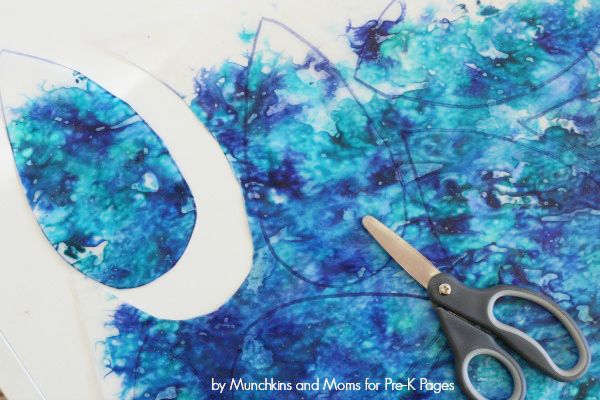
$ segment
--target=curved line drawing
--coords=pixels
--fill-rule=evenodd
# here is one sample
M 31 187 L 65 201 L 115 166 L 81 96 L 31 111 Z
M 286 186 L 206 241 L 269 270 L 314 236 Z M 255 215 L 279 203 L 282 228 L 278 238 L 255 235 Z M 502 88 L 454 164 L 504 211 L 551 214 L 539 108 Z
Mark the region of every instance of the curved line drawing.
M 249 141 L 247 136 L 249 128 L 248 127 L 250 95 L 248 88 L 249 75 L 251 70 L 256 51 L 257 42 L 264 22 L 275 24 L 289 33 L 295 38 L 299 40 L 331 66 L 333 72 L 339 81 L 343 84 L 362 111 L 367 118 L 370 134 L 383 141 L 388 150 L 389 157 L 396 169 L 399 165 L 392 153 L 390 144 L 379 132 L 375 127 L 372 120 L 364 106 L 339 72 L 331 63 L 328 57 L 320 50 L 303 37 L 286 25 L 279 21 L 270 18 L 262 17 L 257 28 L 249 57 L 249 62 L 246 68 L 246 80 L 245 109 L 243 121 L 244 125 L 244 147 L 243 145 L 244 157 L 245 177 L 242 177 L 242 186 L 246 191 L 257 183 L 249 180 L 251 173 L 250 169 L 252 164 L 248 157 L 248 152 Z M 263 238 L 272 254 L 279 264 L 299 279 L 316 286 L 325 287 L 344 287 L 352 285 L 374 276 L 384 269 L 388 264 L 390 259 L 381 266 L 374 269 L 373 273 L 343 284 L 329 284 L 309 279 L 282 260 L 273 247 L 269 238 L 264 229 L 264 222 L 259 209 L 256 209 L 254 214 L 257 215 Z M 405 216 L 408 216 L 405 202 L 403 205 Z M 405 184 L 403 178 L 400 182 L 404 191 Z M 250 199 L 247 204 L 255 203 Z

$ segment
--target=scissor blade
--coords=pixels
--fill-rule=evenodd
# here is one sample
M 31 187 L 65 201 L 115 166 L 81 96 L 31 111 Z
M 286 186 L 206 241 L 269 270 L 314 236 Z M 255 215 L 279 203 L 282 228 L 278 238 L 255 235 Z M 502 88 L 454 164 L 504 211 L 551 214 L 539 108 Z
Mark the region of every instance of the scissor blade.
M 430 262 L 430 261 L 393 231 L 378 220 L 371 216 L 365 216 L 362 220 L 363 225 L 366 229 L 394 260 L 398 263 L 420 284 L 427 289 L 430 279 L 441 272 Z

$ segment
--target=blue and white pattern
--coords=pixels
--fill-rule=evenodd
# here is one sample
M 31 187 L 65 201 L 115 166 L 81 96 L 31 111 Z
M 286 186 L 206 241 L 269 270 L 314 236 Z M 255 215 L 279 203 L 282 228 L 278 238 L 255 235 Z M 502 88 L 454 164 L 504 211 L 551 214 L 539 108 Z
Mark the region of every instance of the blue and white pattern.
M 161 321 L 126 305 L 118 308 L 110 325 L 118 333 L 105 339 L 107 369 L 122 379 L 121 399 L 155 398 L 167 390 L 177 399 L 240 398 L 249 399 L 348 398 L 459 398 L 459 391 L 379 392 L 333 390 L 261 392 L 226 390 L 222 396 L 211 390 L 211 378 L 222 383 L 236 377 L 255 383 L 272 378 L 281 382 L 314 381 L 317 377 L 346 382 L 417 376 L 440 382 L 454 382 L 452 355 L 423 290 L 394 264 L 361 228 L 360 217 L 370 213 L 383 220 L 447 272 L 477 288 L 502 283 L 522 285 L 552 297 L 576 319 L 590 343 L 594 359 L 600 356 L 597 296 L 600 254 L 599 125 L 598 121 L 600 8 L 598 3 L 520 1 L 497 6 L 480 4 L 475 10 L 449 2 L 445 9 L 435 1 L 416 14 L 406 4 L 395 2 L 379 18 L 345 32 L 358 59 L 357 65 L 335 64 L 288 26 L 265 18 L 254 35 L 247 67 L 231 62 L 199 72 L 192 108 L 221 144 L 237 172 L 245 193 L 255 249 L 254 265 L 247 280 L 229 302 L 211 315 L 185 321 Z M 516 314 L 510 304 L 498 304 L 496 315 L 538 338 L 561 366 L 575 362 L 567 335 L 529 305 Z M 558 383 L 527 366 L 528 392 L 540 399 L 591 399 L 600 397 L 599 370 L 594 363 L 587 375 L 573 384 Z M 486 360 L 472 365 L 471 378 L 481 392 L 493 398 L 507 397 L 511 392 L 506 373 Z M 299 47 L 304 49 L 304 61 L 292 58 Z M 271 46 L 287 36 L 286 47 Z M 393 6 L 400 12 L 389 17 Z M 356 96 L 357 84 L 364 95 Z
M 348 46 L 355 54 L 356 64 L 334 63 L 295 31 L 278 21 L 263 19 L 248 44 L 248 64 L 231 61 L 200 71 L 195 81 L 196 95 L 190 106 L 216 138 L 231 161 L 244 191 L 255 251 L 252 271 L 237 293 L 224 306 L 209 315 L 184 321 L 161 320 L 122 304 L 107 323 L 111 333 L 104 341 L 105 370 L 120 380 L 119 399 L 300 399 L 460 398 L 460 390 L 439 393 L 423 389 L 402 392 L 328 389 L 251 392 L 227 388 L 222 395 L 212 390 L 211 382 L 242 378 L 247 382 L 307 382 L 327 378 L 342 382 L 423 377 L 435 382 L 454 382 L 453 357 L 424 291 L 389 259 L 360 226 L 360 217 L 370 213 L 388 224 L 439 266 L 471 286 L 484 287 L 500 283 L 517 284 L 550 296 L 575 318 L 591 346 L 593 359 L 600 357 L 598 289 L 600 253 L 600 126 L 597 115 L 600 102 L 600 5 L 597 0 L 544 2 L 525 0 L 464 4 L 434 1 L 420 5 L 395 1 L 371 21 L 347 28 Z M 36 212 L 51 241 L 85 271 L 99 258 L 93 252 L 106 229 L 116 235 L 148 222 L 143 232 L 153 238 L 174 234 L 180 244 L 193 223 L 193 202 L 185 184 L 154 135 L 146 135 L 130 154 L 127 138 L 150 130 L 141 122 L 126 123 L 134 112 L 87 80 L 84 89 L 55 90 L 23 108 L 23 116 L 9 127 L 17 164 L 33 206 L 51 210 L 76 209 L 94 199 L 114 201 L 123 225 L 109 225 L 103 219 L 88 226 L 89 215 L 77 216 L 69 226 L 62 212 Z M 513 304 L 501 303 L 495 311 L 498 317 L 537 337 L 561 367 L 575 362 L 569 337 L 529 304 L 515 314 Z M 571 385 L 555 381 L 524 364 L 530 396 L 546 399 L 596 399 L 600 397 L 600 370 L 595 362 L 587 375 Z M 477 389 L 491 398 L 505 398 L 511 393 L 508 375 L 487 359 L 474 363 L 469 373 Z M 133 201 L 141 196 L 159 213 L 176 216 L 177 224 L 165 226 Z M 86 164 L 90 157 L 113 150 L 117 161 L 101 169 Z M 175 261 L 184 246 L 177 245 L 167 258 Z M 112 134 L 107 138 L 94 132 L 102 127 Z M 105 182 L 119 182 L 119 195 Z M 147 255 L 146 259 L 166 266 L 162 259 Z M 130 236 L 122 246 L 136 244 Z

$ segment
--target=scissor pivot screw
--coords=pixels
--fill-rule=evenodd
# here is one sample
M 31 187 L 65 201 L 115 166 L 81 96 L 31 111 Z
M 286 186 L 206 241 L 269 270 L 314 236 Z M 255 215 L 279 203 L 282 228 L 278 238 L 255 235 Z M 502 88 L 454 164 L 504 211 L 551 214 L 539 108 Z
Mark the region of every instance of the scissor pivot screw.
M 452 289 L 450 285 L 446 283 L 441 283 L 438 288 L 439 294 L 446 296 L 451 294 Z

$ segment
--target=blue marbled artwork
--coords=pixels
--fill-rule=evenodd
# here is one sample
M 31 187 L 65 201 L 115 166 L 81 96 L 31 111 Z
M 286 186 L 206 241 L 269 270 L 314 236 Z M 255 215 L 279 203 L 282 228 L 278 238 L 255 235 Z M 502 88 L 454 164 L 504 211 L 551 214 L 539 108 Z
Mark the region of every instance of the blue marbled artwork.
M 31 60 L 40 63 L 48 63 L 48 68 L 59 69 L 60 84 L 51 86 L 52 79 L 39 83 L 40 93 L 24 93 L 27 97 L 23 104 L 10 108 L 7 118 L 7 129 L 17 168 L 30 205 L 46 237 L 65 260 L 88 277 L 112 287 L 131 288 L 146 284 L 161 276 L 173 267 L 186 248 L 194 227 L 196 216 L 194 201 L 189 188 L 164 143 L 130 106 L 79 73 L 41 60 Z
M 255 248 L 254 265 L 246 281 L 229 302 L 209 315 L 185 321 L 159 320 L 125 304 L 116 310 L 109 326 L 113 334 L 105 339 L 105 368 L 121 381 L 120 399 L 314 399 L 461 398 L 460 389 L 440 393 L 420 387 L 415 391 L 348 391 L 339 386 L 309 390 L 249 391 L 228 386 L 231 378 L 252 382 L 312 382 L 317 378 L 349 383 L 423 377 L 436 382 L 454 382 L 453 357 L 423 289 L 384 254 L 362 228 L 359 219 L 369 213 L 383 220 L 439 266 L 473 287 L 484 287 L 500 283 L 517 284 L 552 297 L 575 318 L 590 343 L 593 360 L 600 357 L 598 288 L 600 280 L 600 122 L 597 117 L 600 103 L 599 53 L 600 5 L 595 1 L 529 1 L 466 6 L 451 2 L 427 2 L 415 11 L 416 2 L 393 2 L 380 16 L 359 26 L 350 25 L 345 33 L 357 63 L 334 63 L 299 34 L 278 21 L 263 19 L 253 37 L 247 66 L 229 62 L 200 72 L 195 81 L 197 94 L 190 106 L 221 144 L 235 168 L 244 191 Z M 511 322 L 539 339 L 562 367 L 574 363 L 571 340 L 544 315 L 529 306 L 516 312 L 507 302 L 494 310 L 500 319 Z M 530 399 L 600 399 L 600 365 L 596 362 L 582 379 L 570 384 L 554 381 L 524 363 Z M 486 360 L 472 364 L 471 377 L 478 390 L 492 398 L 506 398 L 511 392 L 506 373 Z M 212 380 L 228 383 L 222 395 L 211 387 Z M 297 60 L 298 48 L 306 57 Z

